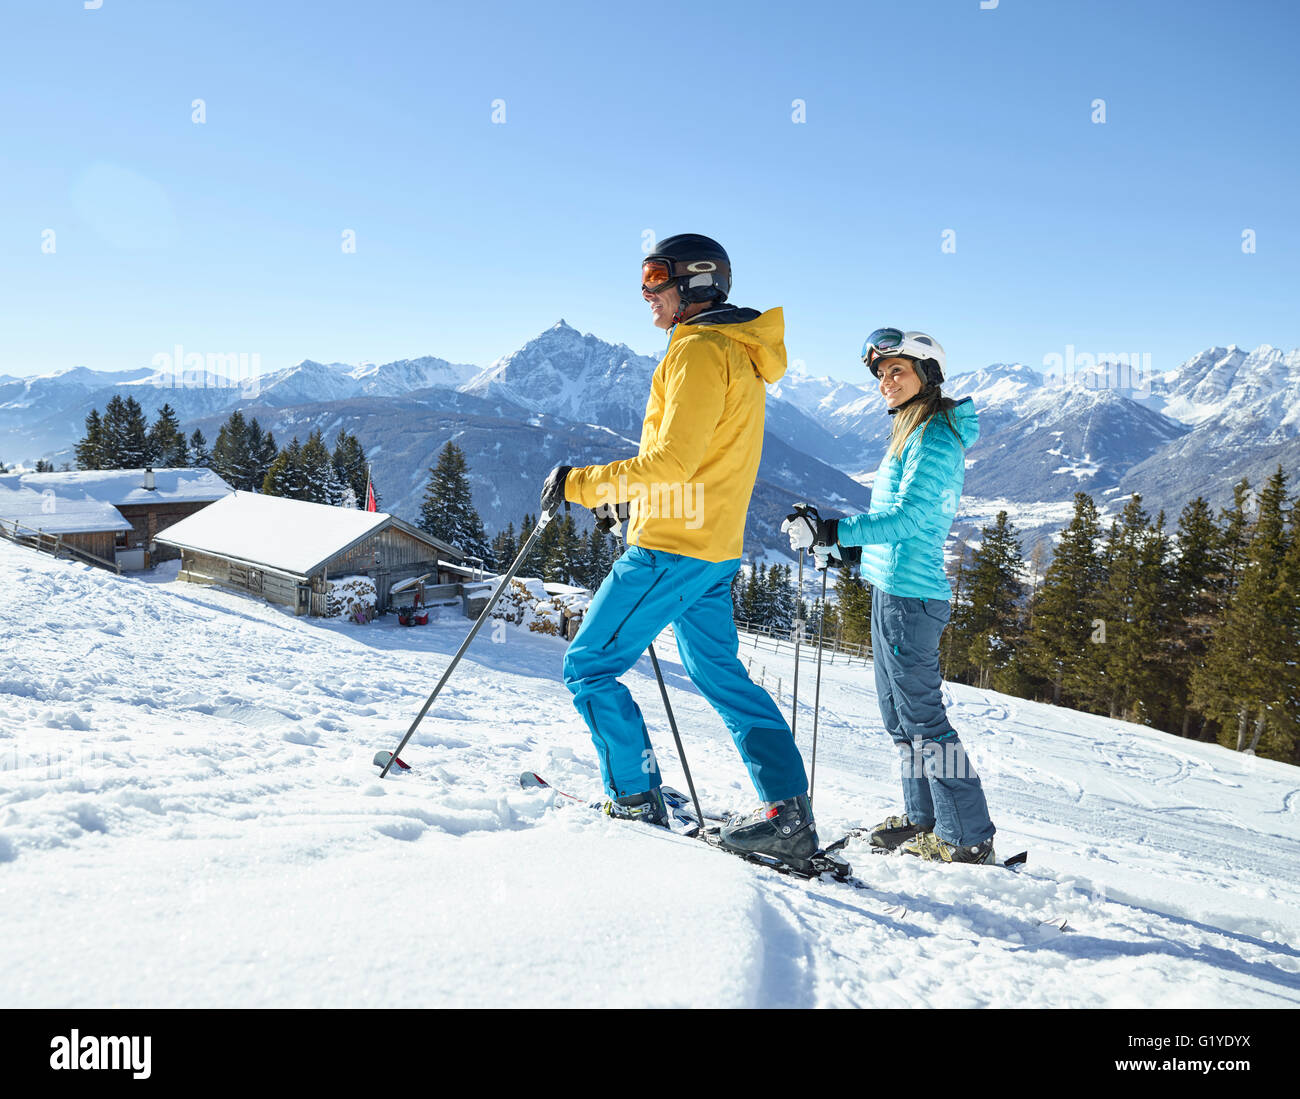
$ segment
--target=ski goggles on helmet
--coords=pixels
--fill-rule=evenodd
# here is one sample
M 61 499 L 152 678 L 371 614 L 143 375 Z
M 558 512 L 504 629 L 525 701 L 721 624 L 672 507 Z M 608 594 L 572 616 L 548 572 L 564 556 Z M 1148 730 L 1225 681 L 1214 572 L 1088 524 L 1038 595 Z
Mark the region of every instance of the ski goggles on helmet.
M 876 360 L 900 354 L 904 341 L 904 334 L 902 330 L 890 327 L 876 329 L 867 338 L 863 345 L 861 358 L 873 374 L 877 373 L 875 365 Z
M 672 263 L 666 259 L 648 258 L 642 263 L 642 291 L 656 294 L 662 292 L 675 283 Z

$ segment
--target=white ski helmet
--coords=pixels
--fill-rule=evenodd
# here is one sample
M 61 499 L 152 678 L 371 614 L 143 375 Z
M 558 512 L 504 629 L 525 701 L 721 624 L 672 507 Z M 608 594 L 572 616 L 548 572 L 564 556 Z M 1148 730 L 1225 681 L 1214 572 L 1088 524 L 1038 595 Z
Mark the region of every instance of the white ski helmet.
M 938 386 L 944 381 L 945 353 L 938 341 L 924 332 L 916 331 L 906 331 L 896 328 L 881 328 L 872 332 L 863 345 L 861 358 L 875 376 L 880 376 L 876 364 L 879 360 L 894 357 L 904 357 L 914 359 L 927 384 Z

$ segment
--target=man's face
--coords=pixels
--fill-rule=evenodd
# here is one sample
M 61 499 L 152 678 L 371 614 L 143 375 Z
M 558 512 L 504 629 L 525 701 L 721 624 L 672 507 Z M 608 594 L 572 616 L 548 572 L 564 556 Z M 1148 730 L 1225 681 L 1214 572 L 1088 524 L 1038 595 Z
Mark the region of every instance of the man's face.
M 680 303 L 680 295 L 674 282 L 658 293 L 643 289 L 643 298 L 649 303 L 655 327 L 665 330 L 671 328 L 673 323 L 672 318 L 676 313 Z

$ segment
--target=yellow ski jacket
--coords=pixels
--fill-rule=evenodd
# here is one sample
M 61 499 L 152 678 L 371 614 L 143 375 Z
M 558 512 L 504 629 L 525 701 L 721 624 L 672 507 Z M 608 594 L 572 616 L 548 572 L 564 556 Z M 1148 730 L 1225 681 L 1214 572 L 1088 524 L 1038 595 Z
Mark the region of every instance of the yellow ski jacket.
M 626 502 L 630 505 L 627 544 L 718 562 L 742 557 L 744 525 L 762 451 L 767 384 L 782 378 L 787 366 L 782 309 L 776 308 L 762 313 L 725 305 L 696 315 L 674 327 L 664 357 L 654 372 L 637 456 L 605 465 L 574 468 L 565 479 L 566 499 L 587 507 Z

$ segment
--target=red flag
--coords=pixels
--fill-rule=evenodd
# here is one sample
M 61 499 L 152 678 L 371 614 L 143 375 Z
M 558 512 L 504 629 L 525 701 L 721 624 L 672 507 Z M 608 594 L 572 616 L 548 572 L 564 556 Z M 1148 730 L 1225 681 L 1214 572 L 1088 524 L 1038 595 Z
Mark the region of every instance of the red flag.
M 377 512 L 377 504 L 372 484 L 368 475 L 365 510 L 372 512 Z

